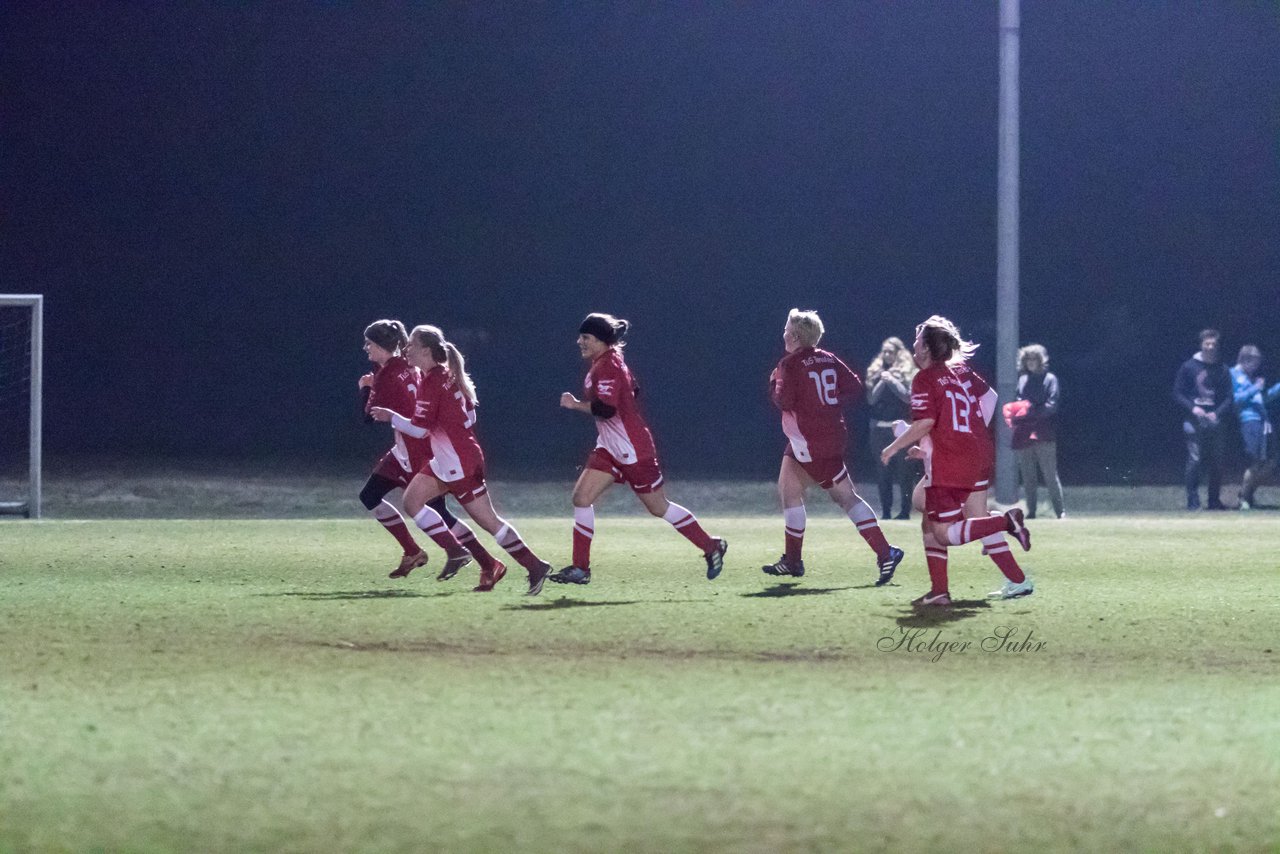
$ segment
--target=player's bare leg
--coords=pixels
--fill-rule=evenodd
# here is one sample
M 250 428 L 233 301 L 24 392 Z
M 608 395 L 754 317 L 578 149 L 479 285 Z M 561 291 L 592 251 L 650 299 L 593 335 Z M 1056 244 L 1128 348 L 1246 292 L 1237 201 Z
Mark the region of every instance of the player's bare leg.
M 691 512 L 682 506 L 670 501 L 666 496 L 664 490 L 661 486 L 651 492 L 636 493 L 637 497 L 651 514 L 668 522 L 682 535 L 702 551 L 706 561 L 708 581 L 715 579 L 723 569 L 723 558 L 728 546 L 725 539 L 708 535 Z
M 504 519 L 495 512 L 489 493 L 485 493 L 461 505 L 479 526 L 494 536 L 498 544 L 527 571 L 529 587 L 526 595 L 538 595 L 550 570 L 550 565 L 538 557 L 523 541 L 518 532 Z M 491 589 L 498 579 L 485 586 L 486 579 L 482 579 L 481 589 Z
M 404 491 L 404 506 L 415 522 L 438 546 L 445 550 L 447 557 L 445 565 L 441 572 L 440 578 L 451 578 L 461 568 L 471 561 L 471 555 L 445 523 L 442 516 L 426 503 L 445 493 L 444 486 L 434 476 L 419 472 Z
M 846 477 L 831 486 L 827 491 L 832 500 L 845 511 L 846 515 L 856 527 L 859 533 L 876 554 L 879 577 L 875 585 L 881 586 L 889 582 L 904 556 L 903 550 L 889 544 L 878 524 L 877 518 L 873 510 L 855 490 L 850 478 Z
M 574 511 L 574 522 L 572 540 L 573 561 L 570 565 L 549 576 L 549 580 L 558 583 L 588 584 L 591 578 L 590 561 L 590 552 L 594 534 L 595 521 L 594 502 L 615 483 L 611 473 L 584 467 L 575 485 L 572 495 Z
M 762 571 L 766 574 L 777 576 L 802 577 L 805 570 L 802 558 L 803 540 L 807 524 L 807 515 L 805 504 L 807 488 L 816 483 L 792 458 L 783 455 L 777 482 L 778 493 L 783 509 L 784 533 L 784 552 L 777 562 L 762 566 Z

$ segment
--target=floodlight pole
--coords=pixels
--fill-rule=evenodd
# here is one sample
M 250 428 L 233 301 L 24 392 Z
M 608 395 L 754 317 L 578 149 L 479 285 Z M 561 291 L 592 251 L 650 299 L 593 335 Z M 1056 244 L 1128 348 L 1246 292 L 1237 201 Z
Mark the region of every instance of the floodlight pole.
M 997 390 L 1001 403 L 1016 398 L 1017 374 L 1016 356 L 1019 338 L 1019 77 L 1020 21 L 1019 0 L 999 0 L 1000 64 L 998 138 L 997 284 Z M 997 455 L 995 497 L 998 503 L 1008 505 L 1018 501 L 1016 463 L 1011 447 L 1011 430 L 997 412 L 993 418 L 997 428 Z

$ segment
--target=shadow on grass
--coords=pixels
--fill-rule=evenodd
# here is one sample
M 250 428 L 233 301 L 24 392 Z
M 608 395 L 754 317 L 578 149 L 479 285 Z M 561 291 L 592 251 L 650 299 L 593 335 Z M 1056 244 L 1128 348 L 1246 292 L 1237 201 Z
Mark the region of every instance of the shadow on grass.
M 974 617 L 990 608 L 990 603 L 985 600 L 955 600 L 951 607 L 928 606 L 910 609 L 896 618 L 897 624 L 904 628 L 929 628 Z
M 434 593 L 423 593 L 402 589 L 381 590 L 315 592 L 299 591 L 263 594 L 257 595 L 275 597 L 294 597 L 312 601 L 345 600 L 392 599 L 407 598 L 434 598 L 452 595 L 454 591 L 445 591 Z
M 543 601 L 514 605 L 503 606 L 501 610 L 512 611 L 544 611 L 582 607 L 618 606 L 639 604 L 639 600 L 611 601 L 590 601 L 576 600 L 563 597 L 552 601 Z
M 751 593 L 739 594 L 744 598 L 780 598 L 794 596 L 822 595 L 857 588 L 851 587 L 823 588 L 801 587 L 796 583 L 780 583 L 766 589 Z

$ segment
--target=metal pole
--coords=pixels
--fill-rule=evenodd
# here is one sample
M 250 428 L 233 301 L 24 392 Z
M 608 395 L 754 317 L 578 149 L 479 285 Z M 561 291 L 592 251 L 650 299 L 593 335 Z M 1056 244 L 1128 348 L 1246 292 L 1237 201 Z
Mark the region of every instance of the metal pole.
M 30 398 L 30 428 L 29 495 L 28 518 L 37 519 L 41 518 L 42 494 L 42 398 L 43 382 L 42 378 L 43 362 L 42 354 L 43 344 L 43 296 L 37 296 L 32 308 Z
M 1000 79 L 999 88 L 997 254 L 997 392 L 1002 403 L 1013 400 L 1016 395 L 1017 374 L 1016 359 L 1019 337 L 1019 76 L 1020 20 L 1019 0 L 1000 0 Z M 995 418 L 997 433 L 996 502 L 1007 505 L 1015 503 L 1018 497 L 1016 464 L 1011 447 L 1011 431 L 998 414 Z

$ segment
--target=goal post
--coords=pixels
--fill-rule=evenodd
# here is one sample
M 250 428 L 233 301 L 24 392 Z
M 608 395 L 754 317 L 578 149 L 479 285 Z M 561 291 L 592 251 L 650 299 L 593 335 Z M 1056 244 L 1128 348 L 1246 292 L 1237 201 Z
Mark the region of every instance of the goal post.
M 0 482 L 5 489 L 0 494 L 0 514 L 18 514 L 34 520 L 41 517 L 42 495 L 42 402 L 43 380 L 43 295 L 23 294 L 0 294 L 0 449 L 4 449 Z M 23 449 L 26 457 L 25 479 L 21 457 Z M 25 400 L 26 418 L 21 417 Z

